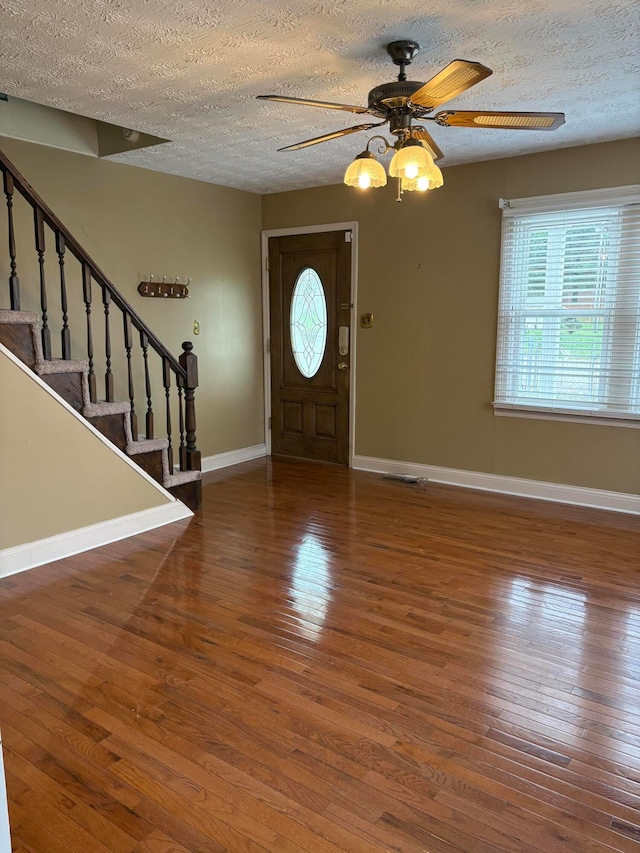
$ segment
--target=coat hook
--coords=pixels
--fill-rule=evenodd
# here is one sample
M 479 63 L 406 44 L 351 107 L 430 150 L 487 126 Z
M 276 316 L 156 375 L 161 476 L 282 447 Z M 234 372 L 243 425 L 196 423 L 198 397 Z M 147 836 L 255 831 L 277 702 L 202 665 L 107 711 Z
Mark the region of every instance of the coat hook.
M 193 279 L 189 278 L 185 284 L 181 283 L 181 276 L 171 276 L 163 275 L 160 281 L 160 277 L 149 273 L 148 279 L 139 283 L 138 292 L 144 296 L 153 296 L 175 298 L 189 298 L 188 287 Z

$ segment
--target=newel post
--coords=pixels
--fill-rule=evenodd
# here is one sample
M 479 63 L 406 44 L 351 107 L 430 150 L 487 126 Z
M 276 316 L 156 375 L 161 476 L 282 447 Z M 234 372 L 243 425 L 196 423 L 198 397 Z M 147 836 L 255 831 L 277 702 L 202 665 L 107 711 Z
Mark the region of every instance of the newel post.
M 179 358 L 180 365 L 186 371 L 185 388 L 185 418 L 186 440 L 186 470 L 201 470 L 201 454 L 196 445 L 195 390 L 198 386 L 198 376 L 197 357 L 193 352 L 193 343 L 188 341 L 182 344 L 183 352 Z

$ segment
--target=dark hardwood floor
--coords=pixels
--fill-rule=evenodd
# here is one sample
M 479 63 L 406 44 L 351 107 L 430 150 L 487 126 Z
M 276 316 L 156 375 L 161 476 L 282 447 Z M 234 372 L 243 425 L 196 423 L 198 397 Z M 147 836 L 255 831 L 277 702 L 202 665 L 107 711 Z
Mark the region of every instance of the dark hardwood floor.
M 15 851 L 42 853 L 213 853 L 219 851 L 498 853 L 640 851 L 640 522 L 638 518 L 430 485 L 413 486 L 322 464 L 260 460 L 205 477 L 204 508 L 194 519 L 0 581 L 0 717 Z

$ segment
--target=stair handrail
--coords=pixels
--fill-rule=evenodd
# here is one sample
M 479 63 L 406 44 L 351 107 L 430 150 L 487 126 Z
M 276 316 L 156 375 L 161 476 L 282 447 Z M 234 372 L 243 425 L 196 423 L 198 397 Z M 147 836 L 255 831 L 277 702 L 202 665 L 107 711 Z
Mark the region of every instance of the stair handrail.
M 145 335 L 152 347 L 159 356 L 168 360 L 177 376 L 186 382 L 188 372 L 157 337 L 91 257 L 2 151 L 0 149 L 0 169 L 3 173 L 7 172 L 11 175 L 14 185 L 26 201 L 35 209 L 39 209 L 45 221 L 53 231 L 63 235 L 66 246 L 81 264 L 85 264 L 90 268 L 92 276 L 98 284 L 109 292 L 114 302 L 123 313 L 128 314 L 137 330 Z
M 15 189 L 34 211 L 36 249 L 40 274 L 40 291 L 42 314 L 42 350 L 45 361 L 52 358 L 50 331 L 47 321 L 47 302 L 44 271 L 44 224 L 55 234 L 55 250 L 58 256 L 62 315 L 61 344 L 63 360 L 71 359 L 71 338 L 68 324 L 65 255 L 67 248 L 81 266 L 87 328 L 88 384 L 90 403 L 97 403 L 96 377 L 93 368 L 93 350 L 91 326 L 91 284 L 92 280 L 101 288 L 105 319 L 105 402 L 114 402 L 114 381 L 111 369 L 111 345 L 109 321 L 109 310 L 111 302 L 121 312 L 124 320 L 124 332 L 129 388 L 131 437 L 137 441 L 137 415 L 135 411 L 131 354 L 132 348 L 131 328 L 135 328 L 139 333 L 144 362 L 144 378 L 147 402 L 145 422 L 147 439 L 154 437 L 154 413 L 152 407 L 150 374 L 147 353 L 149 347 L 160 357 L 165 398 L 169 472 L 173 471 L 172 426 L 170 388 L 172 371 L 175 376 L 178 397 L 179 447 L 179 466 L 181 471 L 200 471 L 201 455 L 196 445 L 195 391 L 198 384 L 197 358 L 189 341 L 183 343 L 181 356 L 177 359 L 158 338 L 122 294 L 3 152 L 0 150 L 0 164 L 8 210 L 10 272 L 9 281 L 11 311 L 20 310 L 20 288 L 16 259 L 16 245 L 13 212 L 13 200 Z

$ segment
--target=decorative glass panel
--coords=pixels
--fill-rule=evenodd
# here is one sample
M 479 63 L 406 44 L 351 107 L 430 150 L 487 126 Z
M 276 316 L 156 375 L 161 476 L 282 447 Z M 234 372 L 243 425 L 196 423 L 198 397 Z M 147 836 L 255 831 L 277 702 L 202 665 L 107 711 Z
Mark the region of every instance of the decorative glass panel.
M 327 310 L 325 294 L 320 277 L 314 269 L 307 267 L 299 274 L 293 290 L 290 317 L 290 337 L 293 354 L 297 367 L 305 378 L 312 378 L 320 368 L 326 347 L 327 335 Z

